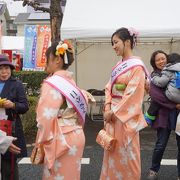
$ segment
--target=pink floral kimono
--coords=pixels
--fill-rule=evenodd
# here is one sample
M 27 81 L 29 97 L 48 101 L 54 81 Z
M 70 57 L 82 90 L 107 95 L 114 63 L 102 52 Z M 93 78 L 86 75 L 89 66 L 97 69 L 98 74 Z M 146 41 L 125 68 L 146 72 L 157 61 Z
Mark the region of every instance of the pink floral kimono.
M 37 115 L 38 137 L 37 142 L 44 144 L 45 155 L 44 164 L 43 180 L 79 180 L 80 178 L 81 160 L 83 153 L 85 142 L 85 138 L 81 123 L 79 116 L 70 103 L 65 98 L 61 93 L 48 84 L 49 83 L 44 82 L 42 86 L 40 99 L 37 108 Z M 72 78 L 72 74 L 67 71 L 61 70 L 55 73 L 55 74 L 63 77 L 71 82 L 75 84 Z M 63 107 L 62 106 L 66 107 L 63 109 L 59 109 Z M 56 83 L 61 83 L 60 81 Z
M 146 123 L 143 116 L 142 109 L 141 110 L 144 95 L 145 75 L 143 68 L 140 66 L 136 66 L 127 71 L 116 79 L 115 83 L 112 88 L 112 94 L 111 91 L 111 81 L 106 86 L 106 104 L 111 103 L 111 108 L 114 112 L 117 119 L 112 123 L 107 125 L 107 130 L 117 139 L 117 143 L 114 152 L 104 151 L 104 156 L 101 174 L 100 180 L 140 180 L 141 172 L 140 152 L 139 131 L 148 125 Z M 120 91 L 115 88 L 115 84 L 125 84 L 126 87 L 124 91 Z M 120 95 L 123 97 L 116 97 Z

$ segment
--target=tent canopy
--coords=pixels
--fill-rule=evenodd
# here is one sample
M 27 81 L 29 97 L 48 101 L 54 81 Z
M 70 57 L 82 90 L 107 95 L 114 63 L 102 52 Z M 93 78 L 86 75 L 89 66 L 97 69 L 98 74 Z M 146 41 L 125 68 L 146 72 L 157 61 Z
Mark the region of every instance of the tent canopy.
M 119 0 L 67 0 L 66 6 L 62 23 L 61 30 L 62 38 L 65 39 L 98 38 L 109 38 L 115 30 L 121 27 L 132 27 L 138 30 L 140 34 L 140 37 L 144 37 L 149 38 L 153 37 L 160 38 L 173 38 L 180 37 L 180 23 L 178 23 L 178 19 L 180 19 L 179 6 L 180 8 L 180 1 L 178 0 Z

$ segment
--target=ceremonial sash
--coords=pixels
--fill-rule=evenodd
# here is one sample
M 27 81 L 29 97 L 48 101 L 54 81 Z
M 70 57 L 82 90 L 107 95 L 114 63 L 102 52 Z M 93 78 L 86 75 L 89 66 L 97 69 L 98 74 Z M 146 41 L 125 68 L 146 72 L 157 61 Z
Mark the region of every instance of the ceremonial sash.
M 79 88 L 71 83 L 71 82 L 64 78 L 58 75 L 54 75 L 52 76 L 46 80 L 44 81 L 50 85 L 66 97 L 80 116 L 84 124 L 85 120 L 85 116 L 87 111 L 87 104 L 84 96 Z
M 139 59 L 132 58 L 132 59 L 121 62 L 116 65 L 113 69 L 111 75 L 111 88 L 115 82 L 115 81 L 118 77 L 132 68 L 137 66 L 141 66 L 143 69 L 147 77 L 149 78 L 149 73 L 145 66 L 143 62 Z

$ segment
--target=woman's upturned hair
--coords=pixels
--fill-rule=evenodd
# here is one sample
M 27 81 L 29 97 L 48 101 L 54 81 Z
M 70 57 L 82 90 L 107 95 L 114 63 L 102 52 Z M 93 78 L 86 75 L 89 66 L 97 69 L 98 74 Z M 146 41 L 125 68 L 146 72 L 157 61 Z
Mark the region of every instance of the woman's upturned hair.
M 64 53 L 57 55 L 57 47 L 59 44 L 59 42 L 56 42 L 52 43 L 52 45 L 47 49 L 46 54 L 47 62 L 50 57 L 50 53 L 51 54 L 55 57 L 61 56 L 60 57 L 62 58 L 63 62 L 63 69 L 65 70 L 71 65 L 74 60 L 74 54 L 72 48 L 68 47 L 67 51 L 66 49 L 67 61 L 69 62 L 65 63 L 65 53 Z
M 113 38 L 116 34 L 124 43 L 126 40 L 130 40 L 131 46 L 131 48 L 132 50 L 137 43 L 137 38 L 138 32 L 132 28 L 128 28 L 130 29 L 126 28 L 122 27 L 123 28 L 118 29 L 112 34 L 111 39 L 111 43 L 113 46 Z

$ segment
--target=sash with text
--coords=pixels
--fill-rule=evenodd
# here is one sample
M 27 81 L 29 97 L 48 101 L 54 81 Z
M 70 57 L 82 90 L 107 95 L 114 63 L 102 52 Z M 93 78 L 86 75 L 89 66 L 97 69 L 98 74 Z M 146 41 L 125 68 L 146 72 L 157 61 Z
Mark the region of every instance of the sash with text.
M 149 73 L 143 62 L 139 59 L 133 59 L 135 58 L 128 60 L 118 63 L 113 69 L 111 75 L 111 86 L 114 86 L 112 85 L 116 82 L 115 81 L 118 77 L 132 68 L 136 66 L 141 66 L 143 69 L 147 77 L 149 78 Z
M 44 81 L 53 87 L 65 96 L 68 100 L 73 106 L 76 111 L 77 111 L 81 118 L 84 124 L 85 120 L 85 116 L 87 111 L 87 104 L 84 96 L 79 88 L 71 83 L 71 82 L 62 77 L 58 75 L 54 75 L 52 76 L 46 80 Z M 57 83 L 58 82 L 60 83 Z

